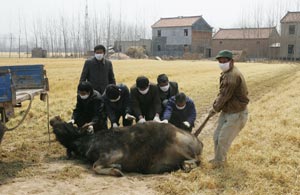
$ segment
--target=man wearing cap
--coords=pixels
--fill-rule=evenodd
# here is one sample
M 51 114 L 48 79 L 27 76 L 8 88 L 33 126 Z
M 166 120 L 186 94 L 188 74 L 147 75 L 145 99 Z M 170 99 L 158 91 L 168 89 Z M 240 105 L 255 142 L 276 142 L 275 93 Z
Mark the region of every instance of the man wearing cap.
M 136 118 L 139 124 L 140 123 L 144 123 L 145 121 L 152 120 L 157 121 L 155 122 L 160 122 L 160 120 L 159 115 L 161 111 L 161 102 L 159 97 L 158 90 L 157 86 L 151 83 L 150 85 L 149 80 L 147 77 L 143 76 L 139 76 L 136 80 L 136 84 L 130 89 L 131 97 L 131 107 L 133 114 Z
M 112 65 L 111 61 L 107 60 L 104 56 L 105 56 L 106 50 L 104 46 L 103 45 L 99 45 L 94 48 L 94 50 L 95 56 L 91 59 L 86 60 L 81 74 L 80 81 L 87 81 L 91 82 L 92 86 L 96 90 L 102 95 L 105 89 L 108 84 L 116 84 Z
M 178 85 L 177 82 L 173 82 L 168 80 L 168 78 L 166 74 L 159 74 L 157 78 L 157 85 L 159 89 L 159 94 L 162 106 L 162 110 L 161 117 L 167 105 L 169 98 L 178 94 L 179 93 L 178 89 Z
M 220 117 L 219 115 L 218 125 L 214 133 L 214 147 L 215 157 L 210 162 L 216 167 L 224 165 L 230 145 L 241 130 L 245 125 L 248 118 L 247 103 L 248 105 L 249 100 L 247 96 L 248 95 L 248 91 L 245 80 L 243 76 L 239 70 L 234 66 L 233 56 L 231 51 L 225 50 L 221 50 L 216 57 L 219 63 L 219 66 L 222 71 L 220 81 L 219 93 L 213 104 L 213 105 L 209 112 L 210 117 L 217 113 L 217 112 L 221 112 Z
M 109 84 L 106 88 L 105 92 L 103 96 L 105 107 L 108 117 L 111 122 L 111 127 L 114 128 L 119 126 L 119 120 L 122 115 L 123 126 L 130 126 L 135 118 L 134 116 L 130 115 L 130 96 L 129 91 L 127 86 L 123 84 L 113 85 L 115 84 Z
M 196 111 L 195 106 L 193 101 L 183 93 L 180 93 L 175 96 L 171 97 L 163 114 L 163 123 L 170 123 L 181 129 L 191 132 L 193 127 L 194 127 L 194 123 L 196 118 Z
M 91 83 L 87 81 L 82 81 L 78 86 L 78 90 L 77 101 L 76 106 L 73 112 L 72 119 L 68 122 L 73 124 L 77 124 L 77 126 L 83 128 L 87 128 L 88 133 L 93 133 L 94 131 L 98 131 L 103 129 L 107 129 L 106 114 L 104 110 L 104 104 L 101 95 L 95 90 L 93 90 Z

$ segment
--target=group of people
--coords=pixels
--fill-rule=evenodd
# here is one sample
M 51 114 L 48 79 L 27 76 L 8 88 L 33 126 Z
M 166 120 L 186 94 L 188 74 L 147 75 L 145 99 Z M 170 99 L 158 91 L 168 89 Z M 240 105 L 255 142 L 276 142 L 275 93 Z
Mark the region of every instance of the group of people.
M 170 123 L 183 130 L 191 132 L 196 118 L 196 110 L 193 100 L 178 90 L 178 84 L 169 80 L 167 74 L 162 74 L 158 75 L 156 84 L 150 82 L 148 78 L 144 76 L 137 77 L 136 82 L 130 89 L 124 84 L 116 84 L 112 63 L 105 58 L 106 49 L 103 45 L 99 45 L 94 48 L 95 57 L 85 61 L 78 87 L 78 91 L 77 102 L 70 122 L 80 127 L 85 128 L 90 133 L 104 129 L 108 129 L 107 122 L 109 118 L 111 128 L 115 128 L 120 126 L 120 119 L 122 116 L 122 126 L 128 126 L 132 125 L 134 120 L 138 123 L 144 123 L 147 121 L 153 121 L 163 123 Z M 210 117 L 221 111 L 219 122 L 214 134 L 215 157 L 210 162 L 217 166 L 224 164 L 228 150 L 232 142 L 239 132 L 245 125 L 248 116 L 247 105 L 249 101 L 247 96 L 248 92 L 244 77 L 234 65 L 232 53 L 226 49 L 220 52 L 216 58 L 222 71 L 220 81 L 220 88 L 219 93 L 209 112 Z

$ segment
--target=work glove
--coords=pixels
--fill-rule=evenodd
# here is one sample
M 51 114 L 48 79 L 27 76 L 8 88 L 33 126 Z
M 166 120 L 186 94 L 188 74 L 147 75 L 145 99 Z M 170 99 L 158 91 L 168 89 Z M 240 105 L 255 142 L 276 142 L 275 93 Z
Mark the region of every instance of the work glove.
M 89 134 L 93 134 L 94 132 L 94 130 L 93 125 L 89 125 L 87 129 L 87 133 Z
M 166 119 L 163 120 L 159 123 L 166 123 L 164 124 L 168 123 L 168 120 Z
M 153 120 L 155 122 L 161 122 L 160 118 L 158 117 L 160 116 L 155 116 Z
M 212 108 L 209 110 L 209 112 L 208 116 L 211 117 L 213 116 L 218 112 L 214 110 L 216 109 Z
M 75 122 L 75 120 L 73 119 L 70 120 L 66 123 L 72 124 L 72 126 Z
M 190 124 L 188 121 L 184 121 L 183 124 L 188 128 L 190 128 L 191 125 Z
M 136 119 L 135 116 L 131 115 L 127 113 L 125 116 L 125 119 L 129 120 L 133 120 Z
M 112 128 L 117 128 L 118 126 L 118 124 L 117 123 L 113 123 Z
M 141 124 L 146 122 L 147 121 L 143 118 L 141 118 L 138 122 L 138 123 L 142 123 Z

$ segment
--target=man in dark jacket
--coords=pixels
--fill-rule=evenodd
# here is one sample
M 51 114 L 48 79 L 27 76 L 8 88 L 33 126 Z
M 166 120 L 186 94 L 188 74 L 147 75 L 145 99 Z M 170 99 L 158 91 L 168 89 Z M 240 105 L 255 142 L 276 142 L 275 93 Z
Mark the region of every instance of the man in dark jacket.
M 88 132 L 93 133 L 94 131 L 98 131 L 103 129 L 107 129 L 106 119 L 106 115 L 104 109 L 104 104 L 101 95 L 95 90 L 93 90 L 91 83 L 87 81 L 82 81 L 78 86 L 77 104 L 73 112 L 72 119 L 70 122 L 74 124 L 75 123 L 79 127 L 85 128 L 87 127 Z
M 87 81 L 91 82 L 92 86 L 96 90 L 102 95 L 105 89 L 108 84 L 116 84 L 112 65 L 111 61 L 108 60 L 104 58 L 104 57 L 106 50 L 104 46 L 103 45 L 99 45 L 94 48 L 94 51 L 95 55 L 93 58 L 86 60 L 81 74 L 80 81 Z
M 195 106 L 193 101 L 183 93 L 180 93 L 175 96 L 171 97 L 164 112 L 163 117 L 163 121 L 161 121 L 165 123 L 169 122 L 177 127 L 187 131 L 191 132 L 193 127 L 194 127 L 194 123 L 196 118 L 196 111 Z
M 169 98 L 178 94 L 179 93 L 178 89 L 178 85 L 177 82 L 173 82 L 168 80 L 168 78 L 166 74 L 159 74 L 157 78 L 157 85 L 159 89 L 159 94 L 162 106 L 162 108 L 161 117 L 167 105 Z
M 128 126 L 132 125 L 133 119 L 135 119 L 135 117 L 130 114 L 130 96 L 129 91 L 126 85 L 122 84 L 117 85 L 111 84 L 109 84 L 106 88 L 105 92 L 103 96 L 105 106 L 108 117 L 111 122 L 111 127 L 114 128 L 119 126 L 119 120 L 122 115 L 123 125 L 124 126 Z
M 141 76 L 136 79 L 136 83 L 131 89 L 131 107 L 133 114 L 136 118 L 138 121 L 138 123 L 144 123 L 144 122 L 149 120 L 153 120 L 157 122 L 161 122 L 160 121 L 159 115 L 161 111 L 161 102 L 159 97 L 158 90 L 157 86 L 149 83 L 149 79 L 145 76 Z
M 219 118 L 218 125 L 214 133 L 214 145 L 215 157 L 210 161 L 214 167 L 223 166 L 226 160 L 227 153 L 229 149 L 231 144 L 235 138 L 241 130 L 245 125 L 248 117 L 247 105 L 249 101 L 248 96 L 248 91 L 246 83 L 244 78 L 242 74 L 234 65 L 233 56 L 231 51 L 227 50 L 221 50 L 216 57 L 219 63 L 219 66 L 222 71 L 220 79 L 220 86 L 219 93 L 213 104 L 213 105 L 209 112 L 209 116 L 212 116 L 217 113 L 221 111 Z

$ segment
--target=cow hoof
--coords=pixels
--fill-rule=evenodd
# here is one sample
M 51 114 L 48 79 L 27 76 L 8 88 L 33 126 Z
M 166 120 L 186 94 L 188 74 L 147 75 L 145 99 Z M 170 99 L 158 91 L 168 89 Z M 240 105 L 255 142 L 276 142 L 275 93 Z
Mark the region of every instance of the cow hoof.
M 122 177 L 125 175 L 118 169 L 112 168 L 110 172 L 110 175 L 118 177 Z
M 195 160 L 187 160 L 183 162 L 183 169 L 185 172 L 189 172 L 193 169 L 197 167 L 199 165 L 199 161 Z

